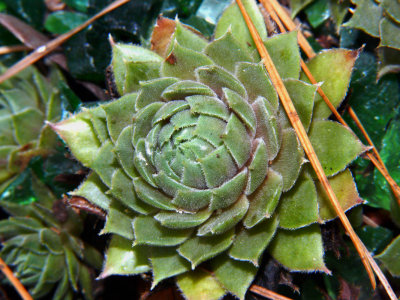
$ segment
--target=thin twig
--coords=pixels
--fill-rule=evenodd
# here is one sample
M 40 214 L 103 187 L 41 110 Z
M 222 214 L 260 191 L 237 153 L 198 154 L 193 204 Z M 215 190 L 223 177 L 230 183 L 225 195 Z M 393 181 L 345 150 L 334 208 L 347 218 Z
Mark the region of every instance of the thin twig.
M 281 295 L 257 285 L 253 285 L 250 287 L 250 291 L 254 293 L 270 299 L 275 300 L 292 300 L 292 299 L 285 296 Z
M 293 104 L 281 78 L 263 42 L 242 3 L 241 0 L 236 0 L 254 41 L 272 82 L 278 94 L 282 104 L 298 137 L 311 164 L 316 173 L 319 180 L 323 186 L 331 202 L 331 203 L 354 244 L 367 271 L 373 288 L 376 288 L 376 281 L 368 259 L 369 254 L 356 234 L 343 210 L 340 205 L 319 161 L 310 141 Z
M 4 46 L 0 47 L 0 55 L 3 55 L 11 53 L 24 51 L 31 50 L 31 48 L 24 45 L 16 45 L 12 46 Z
M 74 35 L 82 30 L 96 20 L 101 17 L 113 10 L 124 4 L 128 3 L 131 0 L 119 0 L 112 3 L 97 14 L 91 18 L 75 28 L 68 32 L 56 38 L 42 46 L 38 48 L 29 55 L 24 58 L 10 68 L 3 74 L 0 77 L 0 83 L 1 83 L 8 79 L 45 56 L 56 49 Z
M 12 271 L 3 260 L 3 259 L 0 258 L 0 269 L 9 280 L 15 288 L 21 297 L 25 300 L 33 300 L 33 299 L 26 289 L 18 279 L 14 275 Z

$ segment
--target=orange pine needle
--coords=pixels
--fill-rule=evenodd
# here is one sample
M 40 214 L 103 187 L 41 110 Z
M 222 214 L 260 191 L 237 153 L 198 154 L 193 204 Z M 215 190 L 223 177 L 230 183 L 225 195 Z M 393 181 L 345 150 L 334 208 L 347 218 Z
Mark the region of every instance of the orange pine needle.
M 396 198 L 399 205 L 400 205 L 400 188 L 390 175 L 380 156 L 368 134 L 350 106 L 349 111 L 350 115 L 355 122 L 357 126 L 361 131 L 363 135 L 370 145 L 377 159 L 376 161 L 371 153 L 367 153 L 368 158 L 369 158 L 384 177 L 390 186 Z M 277 14 L 289 31 L 296 29 L 296 26 L 288 14 L 276 0 L 260 0 L 268 12 L 272 5 L 275 15 Z M 312 58 L 316 55 L 311 46 L 303 35 L 299 30 L 298 37 L 298 41 L 301 48 L 304 51 L 308 58 Z M 336 117 L 339 122 L 349 128 L 349 127 L 340 115 L 324 93 L 320 87 L 317 91 Z M 301 61 L 301 65 L 304 72 L 314 85 L 316 82 L 311 73 L 304 62 L 305 61 Z M 282 33 L 286 31 L 281 29 Z
M 366 131 L 362 130 L 367 140 L 376 152 L 377 157 L 379 157 L 380 162 L 377 161 L 373 154 L 368 152 L 367 155 L 390 184 L 395 195 L 399 195 L 400 191 L 398 186 L 390 176 L 380 157 Z M 367 259 L 370 265 L 374 270 L 389 296 L 393 300 L 397 299 L 397 298 L 386 278 L 364 245 L 361 243 Z M 279 4 L 274 0 L 268 0 L 268 2 L 261 0 L 261 2 L 269 7 L 270 1 L 275 6 L 273 7 L 283 20 L 288 29 L 291 30 L 295 29 L 295 24 Z M 315 53 L 301 32 L 299 32 L 299 42 L 300 46 L 309 58 L 315 56 Z M 318 92 L 325 101 L 328 106 L 342 124 L 349 127 L 331 103 L 328 98 L 324 93 L 321 88 L 318 88 Z M 317 83 L 305 63 L 301 60 L 303 70 L 312 83 Z M 361 122 L 356 122 L 356 124 L 363 129 Z M 385 169 L 387 177 L 385 176 Z
M 300 141 L 307 156 L 315 171 L 329 198 L 331 203 L 354 244 L 366 269 L 373 287 L 374 289 L 376 286 L 376 281 L 368 259 L 369 253 L 365 248 L 353 229 L 348 219 L 340 205 L 318 159 L 309 139 L 292 102 L 289 95 L 279 74 L 255 27 L 240 0 L 236 0 L 261 57 L 272 82 L 278 94 L 282 104 Z
M 30 65 L 34 63 L 53 51 L 70 38 L 74 35 L 82 30 L 88 26 L 93 22 L 106 14 L 124 4 L 128 3 L 131 0 L 119 0 L 112 3 L 97 14 L 77 27 L 66 33 L 61 35 L 42 46 L 37 48 L 37 49 L 7 70 L 4 74 L 0 75 L 0 83 L 1 83 L 18 73 Z
M 250 287 L 250 291 L 254 293 L 270 299 L 275 300 L 292 300 L 292 299 L 285 296 L 281 295 L 257 285 L 253 285 Z
M 19 280 L 14 275 L 12 271 L 2 259 L 0 257 L 0 269 L 12 284 L 15 288 L 23 300 L 34 300 Z
M 31 48 L 27 46 L 23 45 L 16 45 L 12 46 L 4 46 L 0 47 L 0 55 L 9 54 L 9 53 L 18 52 L 29 50 L 31 50 Z

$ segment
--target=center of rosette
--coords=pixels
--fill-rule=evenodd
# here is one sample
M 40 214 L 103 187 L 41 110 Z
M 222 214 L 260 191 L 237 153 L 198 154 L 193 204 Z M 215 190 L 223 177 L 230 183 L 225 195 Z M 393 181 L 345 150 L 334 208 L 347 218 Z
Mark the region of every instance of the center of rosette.
M 197 95 L 189 95 L 180 100 L 176 100 L 150 105 L 157 106 L 156 111 L 147 122 L 151 123 L 151 127 L 145 138 L 140 139 L 135 148 L 135 165 L 141 176 L 150 184 L 172 198 L 172 202 L 182 209 L 197 210 L 218 197 L 232 198 L 223 205 L 233 202 L 244 189 L 247 181 L 247 169 L 245 165 L 250 159 L 251 154 L 252 136 L 237 114 L 222 100 L 215 96 Z M 234 195 L 228 195 L 233 185 L 237 185 Z M 214 208 L 219 208 L 216 203 Z

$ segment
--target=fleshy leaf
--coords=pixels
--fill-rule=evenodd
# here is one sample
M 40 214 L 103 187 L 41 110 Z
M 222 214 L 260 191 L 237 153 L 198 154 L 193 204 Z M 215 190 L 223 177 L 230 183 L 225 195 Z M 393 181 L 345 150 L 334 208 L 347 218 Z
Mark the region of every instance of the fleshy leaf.
M 186 299 L 191 300 L 216 300 L 220 299 L 225 295 L 225 291 L 214 277 L 210 273 L 200 269 L 196 269 L 195 271 L 187 272 L 177 277 L 177 283 L 180 289 L 184 295 Z
M 268 168 L 269 164 L 267 147 L 263 139 L 257 139 L 258 143 L 253 155 L 251 162 L 248 168 L 249 172 L 248 181 L 246 189 L 245 194 L 248 195 L 252 194 L 262 183 L 265 179 L 268 172 Z
M 205 210 L 194 213 L 168 212 L 160 212 L 153 217 L 163 225 L 163 226 L 174 229 L 187 228 L 197 227 L 206 221 L 210 217 L 212 212 L 208 210 Z
M 52 129 L 56 131 L 61 138 L 65 141 L 72 153 L 80 162 L 86 166 L 90 166 L 94 159 L 97 155 L 96 154 L 99 150 L 101 145 L 92 125 L 83 118 L 87 113 L 83 112 L 79 114 L 55 124 L 51 124 Z
M 179 254 L 191 262 L 193 269 L 202 262 L 207 260 L 226 250 L 233 243 L 234 235 L 234 229 L 231 230 L 220 235 L 217 235 L 202 237 L 195 236 L 195 237 L 189 239 L 181 245 L 178 249 Z
M 126 126 L 122 131 L 116 142 L 115 147 L 115 152 L 122 167 L 126 174 L 133 178 L 137 177 L 137 173 L 134 166 L 133 161 L 133 157 L 134 149 L 132 143 L 133 126 Z
M 296 80 L 299 76 L 300 70 L 300 53 L 297 41 L 297 31 L 290 31 L 292 32 L 279 34 L 267 39 L 264 43 L 273 61 L 282 79 L 292 78 Z
M 243 44 L 236 40 L 231 31 L 229 29 L 223 36 L 219 38 L 208 44 L 205 50 L 205 54 L 209 56 L 216 64 L 222 67 L 227 71 L 234 72 L 236 63 L 241 62 L 252 62 L 250 51 Z
M 326 268 L 323 259 L 323 253 L 324 253 L 319 225 L 314 224 L 307 227 L 295 230 L 278 230 L 269 248 L 269 251 L 274 258 L 291 271 L 306 271 L 310 272 L 317 271 L 321 271 L 326 272 Z
M 313 223 L 317 222 L 319 218 L 317 196 L 316 188 L 312 179 L 303 173 L 297 181 L 293 188 L 288 192 L 283 194 L 280 200 L 280 204 L 277 210 L 277 214 L 279 215 L 279 227 L 287 229 L 294 229 L 306 226 Z
M 256 136 L 263 139 L 267 147 L 268 151 L 267 150 L 269 161 L 275 158 L 279 151 L 281 140 L 281 133 L 280 133 L 276 117 L 271 106 L 264 97 L 260 97 L 253 103 L 253 107 L 256 115 L 257 121 L 257 127 Z
M 125 95 L 119 99 L 110 103 L 106 105 L 102 106 L 106 114 L 108 131 L 113 142 L 115 143 L 123 129 L 127 126 L 132 124 L 132 120 L 135 112 L 135 104 L 137 97 L 137 93 L 131 93 Z
M 160 224 L 152 217 L 143 216 L 139 216 L 132 222 L 133 226 L 135 238 L 135 244 L 139 245 L 145 244 L 157 246 L 172 246 L 180 244 L 187 240 L 192 232 L 192 229 L 171 229 L 164 227 Z
M 269 170 L 267 177 L 256 192 L 249 197 L 250 203 L 248 211 L 244 219 L 243 223 L 246 228 L 251 228 L 263 220 L 270 217 L 274 211 L 277 205 L 281 195 L 283 186 L 283 180 L 281 175 L 273 170 Z
M 343 210 L 345 211 L 349 209 L 354 206 L 362 203 L 362 201 L 358 194 L 356 186 L 350 170 L 346 169 L 346 170 L 330 178 L 329 177 L 329 182 L 332 187 Z M 338 216 L 331 204 L 329 199 L 320 183 L 318 181 L 316 185 L 318 197 L 319 213 L 321 221 L 328 221 Z
M 329 121 L 315 121 L 312 125 L 309 134 L 310 141 L 324 170 L 326 175 L 330 176 L 335 174 L 342 170 L 360 154 L 367 150 L 367 149 L 350 130 L 337 122 Z
M 245 87 L 247 91 L 250 103 L 254 102 L 260 95 L 269 101 L 275 111 L 278 107 L 279 103 L 277 94 L 274 88 L 264 67 L 261 63 L 257 64 L 253 63 L 241 62 L 236 65 L 235 74 Z
M 239 299 L 243 299 L 247 291 L 257 272 L 257 268 L 252 264 L 247 262 L 234 260 L 226 255 L 221 255 L 212 261 L 212 267 L 216 277 L 221 284 L 230 292 L 237 296 Z
M 139 81 L 148 80 L 157 77 L 162 58 L 155 53 L 145 48 L 131 45 L 119 44 L 115 44 L 113 47 L 113 58 L 112 63 L 115 82 L 118 90 L 121 95 L 136 91 L 140 88 Z
M 249 202 L 244 194 L 238 199 L 238 201 L 230 207 L 224 210 L 221 214 L 213 216 L 204 224 L 198 229 L 197 235 L 201 236 L 208 235 L 217 235 L 227 231 L 236 225 L 243 218 L 247 211 L 249 206 Z
M 221 37 L 229 30 L 231 30 L 234 37 L 239 41 L 246 45 L 251 45 L 254 49 L 255 47 L 254 41 L 244 20 L 239 8 L 236 3 L 232 3 L 224 12 L 220 18 L 217 24 L 215 31 L 215 40 Z M 245 8 L 247 12 L 251 18 L 258 32 L 263 40 L 267 35 L 266 28 L 264 23 L 264 19 L 256 4 L 255 0 L 246 0 L 242 1 Z
M 292 79 L 289 79 L 284 82 L 290 96 L 297 112 L 302 122 L 305 129 L 308 130 L 310 124 L 313 111 L 314 103 L 314 98 L 316 94 L 317 87 L 312 85 L 307 84 L 301 81 Z
M 304 155 L 303 150 L 297 138 L 295 131 L 292 129 L 287 129 L 282 131 L 282 143 L 281 148 L 277 156 L 273 162 L 271 168 L 283 175 L 283 192 L 290 190 L 294 184 L 300 172 L 301 167 L 304 162 Z
M 229 256 L 234 259 L 244 261 L 248 261 L 252 263 L 256 266 L 258 266 L 259 260 L 265 249 L 269 244 L 275 234 L 276 230 L 278 226 L 278 219 L 275 217 L 264 221 L 249 229 L 245 228 L 240 231 L 235 238 L 235 242 L 232 246 L 229 251 Z
M 322 82 L 321 87 L 329 99 L 333 106 L 338 107 L 346 95 L 353 67 L 359 53 L 358 51 L 347 50 L 343 49 L 337 49 L 333 50 L 328 50 L 320 53 L 308 62 L 307 65 L 310 71 L 317 82 Z M 313 120 L 320 119 L 326 119 L 331 115 L 331 111 L 325 103 L 319 94 L 316 95 L 313 116 Z M 299 80 L 309 82 L 307 76 L 302 72 Z
M 135 215 L 132 211 L 128 209 L 121 204 L 116 201 L 112 201 L 109 207 L 107 212 L 106 223 L 103 229 L 100 234 L 111 233 L 117 234 L 127 239 L 132 240 L 134 237 L 132 226 L 132 221 Z
M 159 282 L 166 278 L 168 278 L 191 270 L 190 263 L 179 255 L 175 247 L 152 247 L 151 252 L 150 259 L 152 267 L 153 277 L 152 287 L 154 288 Z
M 110 197 L 106 195 L 107 188 L 102 182 L 98 175 L 95 173 L 91 173 L 83 183 L 74 191 L 69 194 L 73 195 L 83 197 L 92 203 L 98 206 L 104 210 L 107 210 L 111 201 Z
M 165 77 L 174 77 L 185 80 L 191 80 L 195 79 L 194 70 L 198 67 L 206 65 L 211 65 L 213 64 L 212 60 L 202 53 L 183 47 L 176 41 L 173 48 L 171 52 L 162 64 L 162 75 Z
M 110 140 L 106 141 L 99 150 L 96 157 L 91 164 L 91 167 L 108 187 L 111 187 L 111 181 L 113 173 L 115 172 L 117 168 L 116 157 L 114 151 L 114 146 Z
M 109 192 L 112 195 L 122 203 L 129 208 L 141 214 L 145 214 L 146 215 L 155 212 L 157 209 L 154 207 L 146 204 L 146 203 L 139 200 L 134 190 L 131 179 L 121 170 L 116 170 L 113 175 L 112 179 L 111 188 Z
M 133 275 L 143 273 L 149 271 L 150 267 L 148 263 L 148 251 L 146 247 L 140 246 L 132 246 L 132 242 L 122 237 L 117 235 L 113 235 L 106 256 L 106 260 L 104 268 L 99 278 L 104 278 L 114 274 L 123 275 Z

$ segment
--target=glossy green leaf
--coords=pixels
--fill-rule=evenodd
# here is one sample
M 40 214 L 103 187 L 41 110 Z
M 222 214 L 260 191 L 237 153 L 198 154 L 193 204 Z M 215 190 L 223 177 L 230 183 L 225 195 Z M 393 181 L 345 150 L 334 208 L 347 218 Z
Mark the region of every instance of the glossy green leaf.
M 291 17 L 293 18 L 302 10 L 310 3 L 314 1 L 312 0 L 290 0 L 291 13 Z
M 399 251 L 400 245 L 400 237 L 398 236 L 391 242 L 383 252 L 376 256 L 380 261 L 382 261 L 385 266 L 390 272 L 393 276 L 398 277 L 400 276 L 400 262 L 399 257 L 400 249 Z
M 293 230 L 279 230 L 268 249 L 272 256 L 277 260 L 285 267 L 293 271 L 304 271 L 313 272 L 318 271 L 327 272 L 323 259 L 323 248 L 321 234 L 319 225 L 312 225 L 301 229 Z
M 57 11 L 48 15 L 44 25 L 47 30 L 52 33 L 57 34 L 62 34 L 67 32 L 71 30 L 80 25 L 88 19 L 87 15 L 81 13 L 65 11 Z
M 351 19 L 342 26 L 353 27 L 365 31 L 366 33 L 375 37 L 379 37 L 379 22 L 382 16 L 382 7 L 379 6 L 379 4 L 372 0 L 351 0 L 357 6 L 355 10 Z
M 220 284 L 210 273 L 200 269 L 196 269 L 195 271 L 187 272 L 177 277 L 177 283 L 179 288 L 182 292 L 186 299 L 191 300 L 201 300 L 205 299 L 210 300 L 217 300 L 224 296 L 226 292 L 224 288 L 222 288 Z

